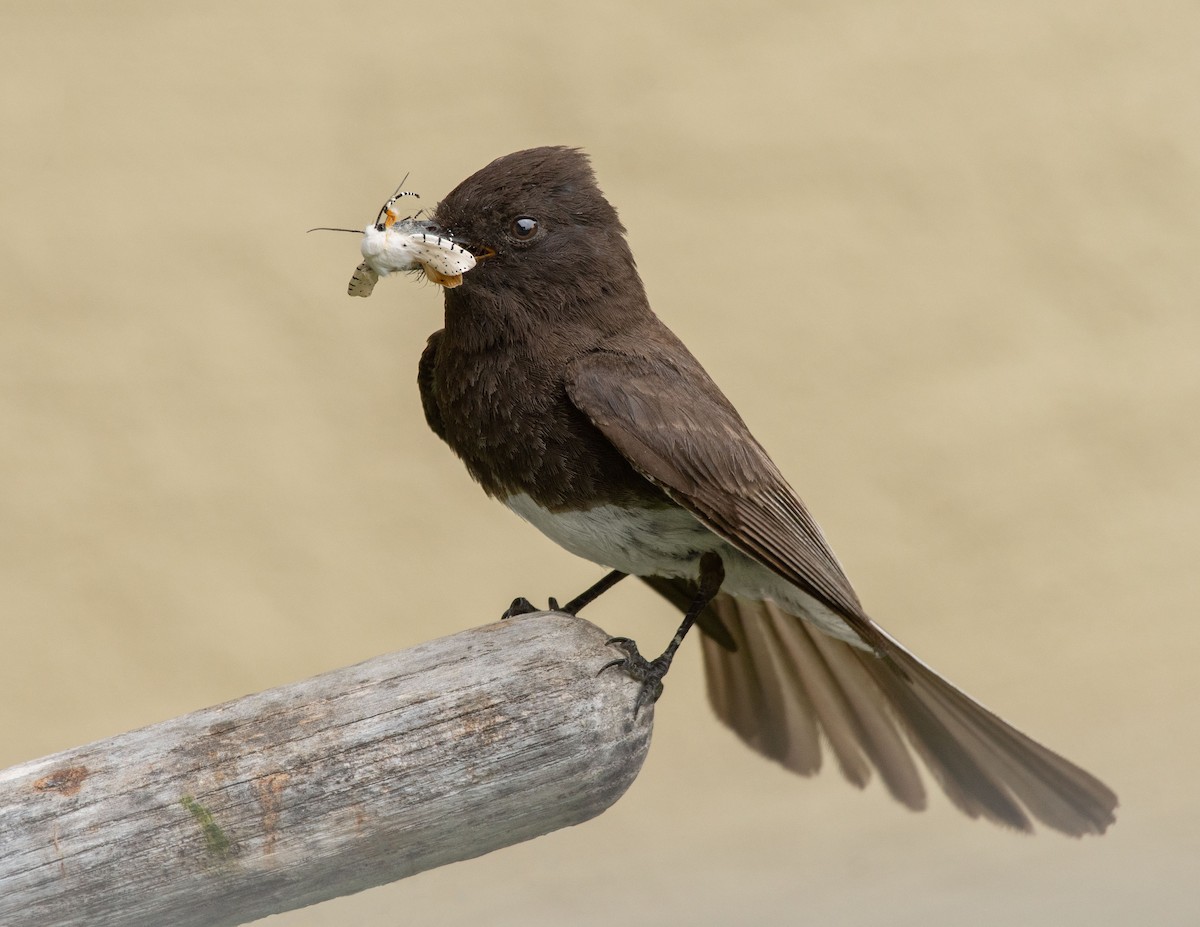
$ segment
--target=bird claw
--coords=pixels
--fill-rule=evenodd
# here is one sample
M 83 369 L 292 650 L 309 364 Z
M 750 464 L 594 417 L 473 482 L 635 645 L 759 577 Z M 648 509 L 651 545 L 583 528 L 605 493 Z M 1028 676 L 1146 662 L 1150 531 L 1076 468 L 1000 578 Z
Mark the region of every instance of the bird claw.
M 608 662 L 597 671 L 597 675 L 612 667 L 621 667 L 628 676 L 641 684 L 634 710 L 634 718 L 636 719 L 642 707 L 656 703 L 663 691 L 663 678 L 668 670 L 670 661 L 661 659 L 648 660 L 640 654 L 636 644 L 632 639 L 624 637 L 614 637 L 608 639 L 606 643 L 623 651 L 625 656 Z
M 524 597 L 519 597 L 514 599 L 508 608 L 501 614 L 501 620 L 505 620 L 539 611 L 540 610 Z
M 544 611 L 533 605 L 526 597 L 517 597 L 501 615 L 501 621 L 516 617 L 537 612 Z M 547 610 L 553 612 L 562 611 L 555 597 L 549 597 Z

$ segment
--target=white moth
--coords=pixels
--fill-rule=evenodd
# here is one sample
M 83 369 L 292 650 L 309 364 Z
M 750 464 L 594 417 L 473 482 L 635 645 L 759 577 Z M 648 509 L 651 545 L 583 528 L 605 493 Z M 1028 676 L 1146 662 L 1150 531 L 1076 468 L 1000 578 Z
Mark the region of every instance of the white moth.
M 349 296 L 369 297 L 379 278 L 393 273 L 421 269 L 432 282 L 447 287 L 455 287 L 462 283 L 462 274 L 476 266 L 476 258 L 466 248 L 437 233 L 432 224 L 416 217 L 399 218 L 394 204 L 403 197 L 418 196 L 414 192 L 397 190 L 381 208 L 375 221 L 364 229 L 360 248 L 364 261 L 355 269 L 348 286 Z M 326 230 L 356 232 L 350 229 L 319 229 Z
M 382 207 L 375 222 L 365 228 L 360 248 L 364 260 L 353 273 L 348 288 L 349 295 L 365 297 L 370 295 L 378 279 L 391 273 L 422 269 L 431 281 L 447 287 L 458 286 L 462 281 L 462 274 L 475 266 L 475 258 L 467 249 L 449 239 L 430 231 L 429 224 L 415 218 L 399 219 L 394 206 L 403 196 L 417 196 L 410 191 L 397 191 Z

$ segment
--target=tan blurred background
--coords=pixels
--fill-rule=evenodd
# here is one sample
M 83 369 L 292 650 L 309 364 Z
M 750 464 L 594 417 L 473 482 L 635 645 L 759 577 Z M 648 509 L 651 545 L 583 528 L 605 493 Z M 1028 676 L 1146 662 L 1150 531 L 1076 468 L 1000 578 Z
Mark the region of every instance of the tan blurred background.
M 351 236 L 303 234 L 311 225 L 364 225 L 406 172 L 427 206 L 496 155 L 542 143 L 583 145 L 626 224 L 654 305 L 710 369 L 817 513 L 870 610 L 927 660 L 1024 728 L 1108 780 L 1123 798 L 1118 825 L 1103 839 L 1023 838 L 959 817 L 938 794 L 922 816 L 899 809 L 874 785 L 859 795 L 831 769 L 811 782 L 792 777 L 738 746 L 704 705 L 697 648 L 687 646 L 660 704 L 652 756 L 629 794 L 599 820 L 503 852 L 268 921 L 271 925 L 514 924 L 1192 925 L 1198 921 L 1200 554 L 1200 161 L 1200 10 L 1186 3 L 935 1 L 931 3 L 288 4 L 5 3 L 0 23 L 0 767 L 489 621 L 514 595 L 570 597 L 599 575 L 485 499 L 421 420 L 415 363 L 442 310 L 435 287 L 388 279 L 364 302 L 344 295 L 358 252 Z M 588 618 L 655 648 L 667 640 L 675 618 L 650 594 L 630 584 L 591 608 Z

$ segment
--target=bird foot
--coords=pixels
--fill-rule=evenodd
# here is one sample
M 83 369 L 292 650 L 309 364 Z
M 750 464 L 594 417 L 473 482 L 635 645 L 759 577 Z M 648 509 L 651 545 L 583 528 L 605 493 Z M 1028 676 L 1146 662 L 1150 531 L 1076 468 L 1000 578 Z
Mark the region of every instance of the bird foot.
M 621 637 L 612 637 L 606 643 L 624 651 L 625 656 L 608 662 L 598 671 L 597 675 L 612 667 L 621 667 L 627 676 L 642 684 L 634 708 L 635 720 L 642 707 L 654 704 L 663 693 L 663 680 L 670 666 L 673 651 L 652 660 L 648 660 L 640 654 L 636 644 L 632 639 Z
M 548 610 L 565 614 L 575 617 L 585 607 L 627 575 L 617 570 L 612 570 L 592 586 L 561 607 L 555 597 L 548 598 Z M 523 596 L 514 600 L 509 607 L 501 616 L 501 620 L 540 611 Z
M 533 605 L 526 597 L 517 597 L 501 615 L 501 621 L 544 610 Z M 558 611 L 562 610 L 554 597 L 549 597 L 547 611 Z

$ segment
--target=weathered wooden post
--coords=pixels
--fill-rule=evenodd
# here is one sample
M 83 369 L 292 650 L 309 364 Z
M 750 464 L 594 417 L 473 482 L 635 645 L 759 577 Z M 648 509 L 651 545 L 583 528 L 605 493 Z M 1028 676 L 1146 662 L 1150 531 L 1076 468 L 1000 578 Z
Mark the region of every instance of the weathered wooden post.
M 596 816 L 620 797 L 639 771 L 651 738 L 653 708 L 633 714 L 638 685 L 621 671 L 596 672 L 619 653 L 606 645 L 607 633 L 582 619 L 542 612 L 468 631 L 8 769 L 0 773 L 0 923 L 6 927 L 229 926 L 357 891 L 516 843 Z

